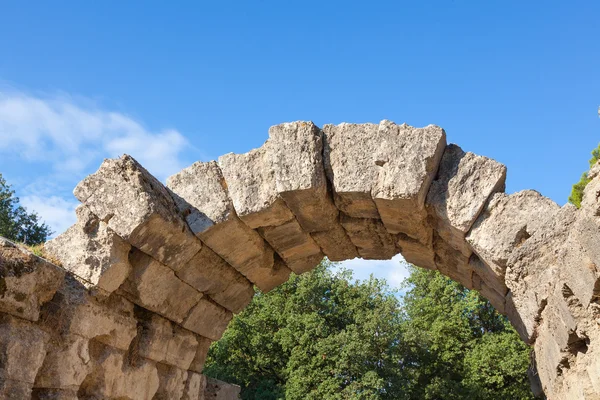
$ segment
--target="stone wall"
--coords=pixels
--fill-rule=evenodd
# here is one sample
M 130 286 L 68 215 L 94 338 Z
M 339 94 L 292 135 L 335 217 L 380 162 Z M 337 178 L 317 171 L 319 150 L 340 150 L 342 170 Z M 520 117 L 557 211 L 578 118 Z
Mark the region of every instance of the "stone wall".
M 497 162 L 446 143 L 445 131 L 435 125 L 419 128 L 383 121 L 379 124 L 343 124 L 318 127 L 307 121 L 272 126 L 266 144 L 245 154 L 226 154 L 217 161 L 198 162 L 169 178 L 166 187 L 129 156 L 105 161 L 97 172 L 84 179 L 73 192 L 82 203 L 77 210 L 77 224 L 44 246 L 54 265 L 2 240 L 0 249 L 0 354 L 0 391 L 5 398 L 88 399 L 174 399 L 231 398 L 240 392 L 211 384 L 200 374 L 210 343 L 220 338 L 230 319 L 250 302 L 256 288 L 266 292 L 286 281 L 292 272 L 299 274 L 313 269 L 325 255 L 334 262 L 357 257 L 386 260 L 401 252 L 408 262 L 438 271 L 487 297 L 499 312 L 506 314 L 525 342 L 533 346 L 540 384 L 549 399 L 600 399 L 599 314 L 600 273 L 597 269 L 600 215 L 600 179 L 595 168 L 580 211 L 569 205 L 561 207 L 533 190 L 505 195 L 506 168 Z

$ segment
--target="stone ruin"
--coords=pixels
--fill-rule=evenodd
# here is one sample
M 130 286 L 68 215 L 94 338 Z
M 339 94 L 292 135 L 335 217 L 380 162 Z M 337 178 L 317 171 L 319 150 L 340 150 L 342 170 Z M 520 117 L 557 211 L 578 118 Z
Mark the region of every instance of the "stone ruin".
M 166 187 L 129 156 L 108 160 L 75 188 L 74 194 L 82 203 L 76 211 L 78 222 L 61 235 L 45 244 L 46 261 L 7 241 L 0 241 L 0 399 L 229 399 L 238 397 L 239 388 L 205 378 L 201 373 L 210 343 L 220 338 L 232 317 L 250 303 L 256 287 L 265 293 L 286 281 L 292 272 L 299 274 L 313 269 L 325 256 L 334 262 L 355 258 L 388 259 L 400 252 L 409 263 L 440 272 L 485 296 L 501 314 L 505 314 L 525 342 L 531 345 L 537 380 L 548 399 L 600 399 L 600 234 L 600 166 L 592 169 L 581 209 L 568 205 L 562 207 L 532 190 L 505 195 L 506 168 L 494 160 L 467 152 L 447 142 L 445 132 L 435 125 L 419 128 L 383 121 L 379 124 L 326 125 L 321 129 L 309 122 L 287 123 L 272 127 L 265 145 L 245 154 L 226 154 L 217 161 L 198 162 L 169 178 Z

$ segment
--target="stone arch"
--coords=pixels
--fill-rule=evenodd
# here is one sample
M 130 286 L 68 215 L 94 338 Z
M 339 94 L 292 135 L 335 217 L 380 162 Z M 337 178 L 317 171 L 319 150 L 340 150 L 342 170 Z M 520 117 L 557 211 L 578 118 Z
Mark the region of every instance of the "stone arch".
M 313 269 L 325 256 L 334 261 L 356 258 L 388 259 L 401 252 L 407 261 L 424 268 L 434 269 L 485 296 L 515 327 L 523 340 L 534 347 L 542 386 L 548 398 L 600 398 L 597 319 L 600 288 L 597 251 L 600 179 L 592 180 L 580 211 L 568 205 L 562 208 L 533 190 L 505 195 L 506 167 L 494 160 L 463 151 L 458 145 L 447 144 L 444 129 L 431 125 L 420 129 L 383 120 L 380 124 L 344 124 L 319 127 L 308 121 L 272 126 L 264 146 L 244 154 L 226 154 L 217 161 L 198 162 L 169 178 L 165 187 L 130 156 L 107 160 L 75 188 L 74 194 L 82 203 L 77 210 L 78 223 L 45 246 L 48 254 L 61 268 L 40 260 L 41 266 L 28 279 L 46 288 L 47 293 L 31 302 L 27 314 L 5 299 L 0 301 L 4 329 L 27 333 L 38 346 L 36 362 L 24 366 L 18 358 L 12 360 L 16 368 L 33 369 L 27 382 L 0 375 L 0 381 L 22 384 L 37 399 L 59 394 L 65 398 L 100 396 L 104 398 L 198 398 L 207 382 L 199 375 L 211 341 L 219 339 L 233 315 L 250 303 L 255 286 L 266 292 L 286 281 L 291 272 L 302 273 Z M 23 289 L 22 277 L 14 277 L 7 296 Z M 15 246 L 4 242 L 3 247 L 15 253 Z M 30 285 L 27 293 L 42 292 Z M 27 353 L 25 347 L 14 354 Z

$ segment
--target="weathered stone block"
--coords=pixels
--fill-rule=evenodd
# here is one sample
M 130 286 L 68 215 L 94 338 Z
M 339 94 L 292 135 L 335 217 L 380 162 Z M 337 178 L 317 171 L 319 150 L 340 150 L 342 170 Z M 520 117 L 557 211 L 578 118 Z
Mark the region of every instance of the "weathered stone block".
M 254 289 L 252 283 L 228 264 L 207 246 L 205 246 L 180 270 L 176 274 L 179 278 L 204 294 L 209 296 L 217 303 L 233 312 L 237 313 L 243 310 L 250 302 L 254 294 Z
M 571 205 L 566 205 L 560 209 L 554 218 L 545 220 L 544 224 L 526 241 L 512 252 L 508 261 L 505 281 L 509 289 L 514 309 L 508 313 L 509 318 L 524 340 L 529 343 L 533 338 L 536 322 L 550 295 L 555 289 L 559 272 L 563 267 L 559 250 L 568 238 L 569 231 L 573 225 L 576 214 L 576 208 Z
M 201 249 L 201 243 L 192 233 L 185 222 L 179 215 L 176 205 L 164 186 L 130 156 L 125 155 L 118 159 L 106 159 L 97 172 L 89 176 L 77 185 L 74 191 L 75 196 L 122 238 L 126 240 L 134 246 L 176 271 Z
M 185 386 L 183 394 L 180 400 L 200 400 L 204 398 L 203 396 L 206 386 L 206 379 L 203 379 L 202 375 L 189 371 L 188 372 L 188 377 Z
M 205 299 L 201 299 L 198 303 L 192 310 L 182 325 L 183 327 L 210 339 L 215 340 L 219 340 L 233 316 L 231 312 Z
M 133 304 L 126 300 L 114 294 L 101 302 L 89 294 L 83 285 L 71 277 L 67 276 L 62 287 L 57 292 L 51 301 L 43 306 L 40 321 L 41 326 L 62 336 L 72 334 L 81 336 L 87 339 L 94 339 L 118 349 L 127 350 L 136 333 L 136 321 L 133 315 Z
M 445 133 L 441 128 L 431 125 L 424 128 L 414 128 L 405 124 L 397 125 L 389 121 L 382 121 L 379 125 L 371 124 L 354 124 L 326 125 L 323 129 L 326 138 L 325 155 L 325 166 L 334 191 L 335 202 L 339 209 L 347 215 L 357 218 L 381 218 L 388 231 L 393 234 L 402 233 L 419 240 L 423 234 L 428 235 L 422 229 L 426 215 L 424 204 L 428 189 L 436 172 L 445 147 Z
M 388 233 L 381 221 L 377 219 L 357 218 L 352 218 L 342 214 L 340 221 L 352 242 L 357 248 L 360 256 L 365 259 L 376 259 L 381 260 L 390 259 L 400 251 L 396 246 L 395 239 L 392 235 Z
M 498 275 L 498 279 L 503 281 L 508 259 L 514 250 L 520 246 L 543 226 L 545 221 L 554 217 L 560 209 L 558 205 L 549 199 L 532 190 L 528 190 L 509 195 L 498 193 L 494 194 L 474 224 L 467 236 L 467 241 L 482 260 Z
M 83 381 L 91 369 L 92 365 L 89 350 L 89 339 L 73 334 L 65 334 L 54 338 L 49 342 L 48 349 L 42 365 L 35 379 L 35 388 L 45 388 L 66 389 L 76 392 Z
M 332 261 L 342 261 L 359 257 L 358 251 L 341 225 L 337 224 L 329 231 L 315 232 L 311 233 L 311 236 L 321 249 L 324 254 Z
M 426 201 L 434 226 L 438 233 L 447 243 L 467 256 L 472 252 L 464 238 L 483 208 L 491 194 L 504 191 L 506 172 L 505 166 L 491 159 L 470 153 L 466 153 L 458 146 L 452 144 L 447 146 L 442 158 L 437 175 L 430 188 Z
M 123 283 L 131 270 L 128 257 L 131 246 L 110 229 L 107 224 L 101 221 L 84 206 L 79 206 L 76 211 L 78 222 L 62 234 L 45 244 L 45 250 L 61 262 L 62 267 L 100 289 L 106 294 L 112 293 Z
M 77 391 L 70 390 L 66 389 L 44 388 L 34 388 L 32 394 L 31 399 L 34 400 L 79 400 L 77 395 Z
M 39 317 L 40 307 L 51 299 L 63 280 L 65 272 L 58 267 L 34 255 L 30 252 L 1 237 L 0 238 L 0 311 L 32 321 L 37 321 Z
M 136 339 L 137 352 L 139 356 L 147 358 L 157 362 L 174 366 L 180 369 L 187 370 L 190 366 L 196 354 L 198 343 L 196 335 L 174 324 L 168 320 L 157 315 L 143 310 L 138 309 L 135 314 L 139 321 L 138 328 L 138 335 Z
M 184 393 L 185 385 L 187 380 L 188 372 L 169 365 L 157 364 L 157 368 L 159 376 L 159 386 L 153 398 L 156 400 L 164 400 L 181 399 Z
M 491 266 L 485 263 L 474 253 L 469 260 L 469 268 L 490 288 L 504 296 L 509 292 L 504 281 L 505 268 L 500 268 L 495 264 L 492 263 Z
M 433 246 L 435 253 L 435 260 L 436 268 L 444 275 L 460 283 L 468 289 L 473 289 L 472 273 L 473 273 L 469 264 L 469 258 L 449 244 L 436 232 L 434 232 L 433 241 Z
M 202 373 L 203 369 L 212 340 L 209 339 L 202 336 L 197 336 L 198 346 L 193 360 L 189 368 L 190 371 L 193 371 L 198 373 Z
M 0 398 L 4 400 L 19 400 L 28 399 L 32 398 L 32 384 L 28 382 L 24 382 L 16 380 L 6 379 L 0 378 Z
M 216 162 L 201 163 L 197 162 L 168 179 L 168 187 L 172 190 L 179 208 L 193 231 L 204 243 L 263 291 L 267 291 L 272 279 L 277 276 L 285 275 L 286 271 L 281 268 L 274 269 L 274 256 L 273 251 L 260 235 L 241 221 L 237 216 L 228 192 L 228 188 L 221 171 Z
M 229 400 L 238 399 L 240 396 L 241 389 L 239 386 L 226 383 L 213 378 L 205 377 L 206 381 L 206 387 L 204 395 L 206 400 L 210 399 L 219 400 Z
M 149 310 L 156 312 L 169 319 L 178 323 L 182 322 L 192 308 L 196 305 L 203 295 L 191 286 L 179 279 L 171 269 L 138 250 L 134 250 L 130 256 L 130 262 L 133 268 L 132 272 L 121 288 L 123 295 L 136 304 Z
M 49 335 L 31 322 L 27 321 L 4 314 L 0 314 L 0 393 L 10 393 L 9 388 L 18 389 L 20 394 L 23 391 L 30 391 L 37 373 L 43 362 L 49 339 Z M 28 385 L 18 385 L 13 381 L 21 382 Z
M 435 262 L 435 253 L 433 249 L 433 230 L 430 229 L 428 237 L 422 237 L 421 240 L 415 239 L 403 233 L 397 235 L 397 245 L 402 255 L 407 262 L 423 268 L 434 270 L 437 269 Z

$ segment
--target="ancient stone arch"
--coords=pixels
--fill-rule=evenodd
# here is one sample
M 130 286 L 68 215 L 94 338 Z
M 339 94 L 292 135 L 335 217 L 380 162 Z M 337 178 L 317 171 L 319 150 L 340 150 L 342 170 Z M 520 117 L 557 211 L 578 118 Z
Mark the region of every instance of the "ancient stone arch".
M 230 319 L 251 301 L 255 286 L 266 292 L 287 280 L 291 272 L 299 274 L 313 269 L 324 256 L 335 261 L 355 258 L 388 259 L 401 252 L 406 260 L 424 268 L 435 269 L 487 297 L 499 312 L 506 314 L 525 342 L 533 347 L 542 386 L 549 399 L 600 399 L 599 272 L 600 179 L 593 168 L 580 211 L 569 205 L 561 207 L 534 191 L 504 194 L 506 168 L 494 160 L 463 151 L 459 146 L 447 144 L 445 132 L 435 125 L 419 128 L 383 121 L 379 124 L 326 125 L 321 129 L 307 121 L 272 126 L 266 144 L 245 154 L 226 154 L 217 161 L 198 162 L 169 178 L 166 187 L 129 156 L 107 160 L 73 191 L 80 202 L 75 226 L 45 245 L 48 262 L 4 240 L 0 241 L 0 392 L 4 398 L 70 399 L 83 398 L 124 399 L 202 399 L 206 380 L 200 375 L 209 344 L 220 338 Z

